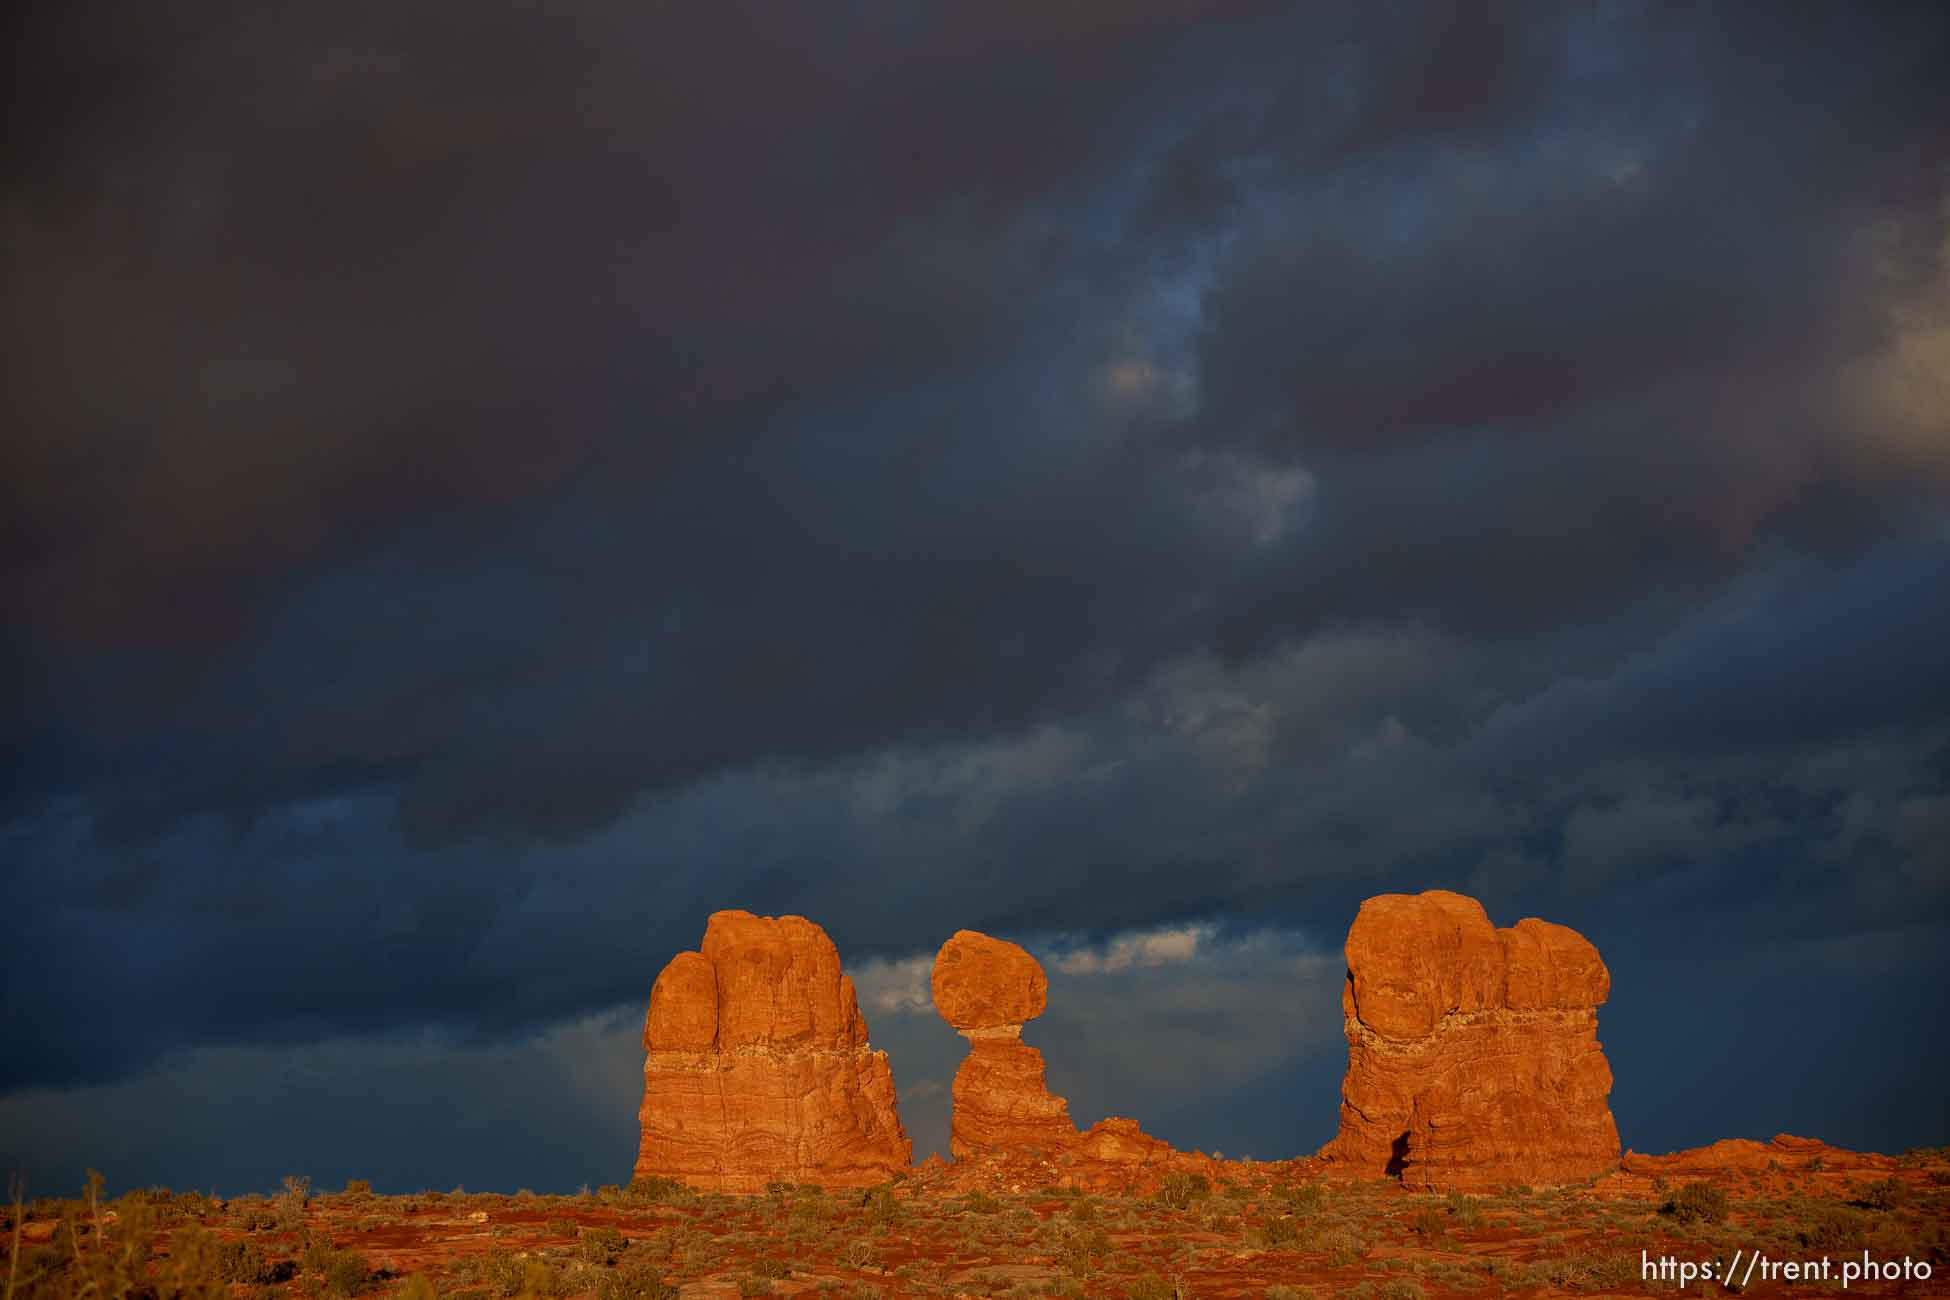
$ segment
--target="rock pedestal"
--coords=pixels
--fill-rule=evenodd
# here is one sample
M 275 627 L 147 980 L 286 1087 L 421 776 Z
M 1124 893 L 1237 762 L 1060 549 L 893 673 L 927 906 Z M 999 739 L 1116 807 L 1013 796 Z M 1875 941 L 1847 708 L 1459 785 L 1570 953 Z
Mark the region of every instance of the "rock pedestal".
M 645 1081 L 636 1176 L 666 1176 L 706 1190 L 753 1192 L 776 1180 L 840 1187 L 876 1184 L 910 1168 L 913 1148 L 899 1121 L 891 1072 L 885 1053 L 872 1050 L 852 985 L 829 938 L 819 926 L 799 916 L 760 917 L 744 911 L 723 911 L 711 915 L 699 951 L 680 953 L 665 967 L 653 987 L 644 1029 Z
M 1023 1024 L 1041 1014 L 1047 1006 L 1047 977 L 1039 962 L 1019 945 L 962 929 L 938 953 L 930 982 L 936 1012 L 970 1041 L 971 1050 L 954 1079 L 950 1147 L 953 1158 L 1070 1157 L 1069 1163 L 1135 1166 L 1168 1163 L 1177 1155 L 1167 1144 L 1142 1132 L 1134 1121 L 1111 1116 L 1081 1134 L 1075 1127 L 1064 1099 L 1048 1091 L 1042 1053 L 1020 1041 Z
M 1607 1102 L 1613 1078 L 1596 1037 L 1596 1008 L 1609 994 L 1609 974 L 1593 946 L 1573 930 L 1532 918 L 1498 930 L 1476 900 L 1445 890 L 1415 895 L 1384 895 L 1364 901 L 1346 941 L 1348 976 L 1343 993 L 1344 1027 L 1350 1051 L 1337 1135 L 1320 1153 L 1324 1159 L 1367 1176 L 1398 1175 L 1406 1185 L 1436 1189 L 1488 1190 L 1507 1185 L 1580 1181 L 1617 1167 L 1620 1141 Z

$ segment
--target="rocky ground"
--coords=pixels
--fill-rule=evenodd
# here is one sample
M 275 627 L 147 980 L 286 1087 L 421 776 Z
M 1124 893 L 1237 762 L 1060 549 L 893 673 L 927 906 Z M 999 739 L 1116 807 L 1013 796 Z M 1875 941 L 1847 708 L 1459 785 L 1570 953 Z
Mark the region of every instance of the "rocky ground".
M 1056 1188 L 1057 1167 L 1036 1161 L 932 1163 L 878 1188 L 829 1192 L 781 1183 L 756 1196 L 698 1193 L 659 1179 L 572 1196 L 438 1192 L 378 1197 L 356 1183 L 344 1192 L 313 1194 L 300 1183 L 278 1195 L 214 1201 L 192 1193 L 138 1192 L 110 1201 L 36 1201 L 25 1207 L 11 1291 L 24 1297 L 167 1296 L 460 1298 L 804 1295 L 885 1296 L 1293 1297 L 1428 1300 L 1450 1297 L 1727 1295 L 1723 1286 L 1640 1280 L 1643 1256 L 1712 1260 L 1758 1250 L 1775 1259 L 1861 1256 L 1931 1263 L 1932 1278 L 1851 1284 L 1848 1296 L 1950 1296 L 1950 1148 L 1896 1159 L 1747 1142 L 1668 1158 L 1670 1173 L 1621 1170 L 1583 1185 L 1554 1189 L 1508 1188 L 1478 1196 L 1418 1194 L 1388 1180 L 1334 1181 L 1314 1162 L 1226 1162 L 1218 1179 L 1175 1172 L 1141 1195 Z M 1754 1281 L 1750 1296 L 1841 1294 L 1841 1283 Z

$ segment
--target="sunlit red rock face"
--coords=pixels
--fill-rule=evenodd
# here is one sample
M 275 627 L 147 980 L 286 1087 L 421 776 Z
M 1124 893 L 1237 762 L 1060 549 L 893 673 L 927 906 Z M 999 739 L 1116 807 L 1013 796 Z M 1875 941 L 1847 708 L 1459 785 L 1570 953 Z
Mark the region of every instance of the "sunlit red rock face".
M 1142 1132 L 1134 1121 L 1111 1116 L 1081 1134 L 1071 1120 L 1066 1100 L 1048 1092 L 1042 1053 L 1020 1041 L 1023 1023 L 1041 1014 L 1047 1006 L 1047 977 L 1038 961 L 1018 945 L 965 929 L 954 934 L 938 953 L 931 977 L 932 1000 L 940 1016 L 970 1040 L 971 1048 L 954 1081 L 950 1149 L 956 1160 L 1037 1156 L 1054 1159 L 1073 1172 L 1071 1181 L 1084 1184 L 1098 1180 L 1093 1165 L 1160 1166 L 1187 1159 L 1161 1141 Z
M 1725 1139 L 1706 1146 L 1663 1155 L 1648 1155 L 1627 1151 L 1620 1164 L 1626 1173 L 1681 1179 L 1711 1177 L 1734 1171 L 1749 1173 L 1776 1171 L 1803 1173 L 1811 1170 L 1844 1174 L 1887 1174 L 1899 1169 L 1901 1162 L 1890 1156 L 1835 1147 L 1817 1139 L 1778 1134 L 1768 1144 L 1748 1139 Z
M 704 1189 L 749 1193 L 777 1180 L 846 1187 L 876 1184 L 910 1168 L 913 1148 L 898 1119 L 892 1076 L 885 1053 L 872 1051 L 850 978 L 843 974 L 835 946 L 819 926 L 799 916 L 759 917 L 741 910 L 712 914 L 699 950 L 674 956 L 653 985 L 645 1026 L 645 1092 L 640 1114 L 641 1140 L 635 1176 L 667 1176 Z
M 1609 994 L 1609 974 L 1593 946 L 1573 930 L 1532 918 L 1498 930 L 1475 900 L 1445 890 L 1415 895 L 1383 895 L 1363 902 L 1345 945 L 1349 975 L 1343 992 L 1344 1026 L 1350 1049 L 1337 1137 L 1320 1152 L 1323 1158 L 1365 1175 L 1398 1174 L 1407 1186 L 1484 1191 L 1505 1185 L 1578 1181 L 1612 1170 L 1619 1161 L 1619 1138 L 1607 1101 L 1613 1078 L 1596 1037 L 1596 1008 Z

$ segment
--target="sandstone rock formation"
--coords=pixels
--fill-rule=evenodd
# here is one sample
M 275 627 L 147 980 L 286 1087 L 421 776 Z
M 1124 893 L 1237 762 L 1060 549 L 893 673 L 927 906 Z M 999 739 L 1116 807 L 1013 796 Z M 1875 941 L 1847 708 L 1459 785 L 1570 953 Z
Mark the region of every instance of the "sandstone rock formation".
M 644 1031 L 645 1085 L 636 1176 L 667 1176 L 703 1189 L 751 1193 L 776 1180 L 851 1187 L 878 1183 L 911 1167 L 912 1146 L 897 1117 L 893 1080 L 885 1053 L 872 1050 L 850 978 L 842 973 L 838 952 L 821 927 L 799 916 L 761 917 L 740 910 L 712 914 L 699 951 L 680 953 L 662 970 L 651 993 Z
M 1072 1182 L 1091 1183 L 1090 1163 L 1128 1167 L 1169 1164 L 1181 1157 L 1163 1142 L 1142 1132 L 1134 1121 L 1111 1116 L 1080 1134 L 1070 1117 L 1066 1100 L 1048 1092 L 1042 1053 L 1020 1041 L 1023 1023 L 1041 1014 L 1047 1006 L 1047 977 L 1038 961 L 1018 945 L 965 929 L 952 936 L 939 952 L 930 979 L 935 1010 L 970 1041 L 971 1049 L 953 1081 L 950 1149 L 955 1159 L 1026 1156 L 1059 1157 L 1077 1172 Z
M 1363 1175 L 1399 1174 L 1405 1184 L 1424 1188 L 1486 1190 L 1505 1185 L 1577 1181 L 1614 1169 L 1619 1161 L 1619 1137 L 1607 1103 L 1613 1077 L 1596 1038 L 1596 1008 L 1609 994 L 1609 974 L 1592 945 L 1573 930 L 1531 918 L 1498 930 L 1476 900 L 1445 890 L 1414 895 L 1383 895 L 1363 902 L 1345 943 L 1348 973 L 1343 993 L 1344 1027 L 1350 1051 L 1337 1136 L 1320 1153 L 1324 1159 Z
M 1047 978 L 1039 962 L 1020 946 L 964 929 L 951 937 L 938 953 L 931 975 L 932 999 L 938 1014 L 971 1041 L 971 1050 L 953 1081 L 950 1151 L 957 1160 L 988 1152 L 1016 1150 L 1055 1153 L 1075 1146 L 1079 1138 L 1065 1100 L 1047 1091 L 1043 1057 L 1020 1039 L 1023 1023 L 1043 1013 L 1047 1003 Z
M 1678 1180 L 1711 1177 L 1734 1171 L 1750 1174 L 1777 1170 L 1800 1175 L 1811 1170 L 1841 1174 L 1886 1175 L 1900 1168 L 1901 1162 L 1890 1156 L 1835 1147 L 1817 1139 L 1780 1134 L 1767 1143 L 1746 1139 L 1725 1139 L 1705 1146 L 1657 1156 L 1626 1151 L 1620 1166 L 1627 1173 Z

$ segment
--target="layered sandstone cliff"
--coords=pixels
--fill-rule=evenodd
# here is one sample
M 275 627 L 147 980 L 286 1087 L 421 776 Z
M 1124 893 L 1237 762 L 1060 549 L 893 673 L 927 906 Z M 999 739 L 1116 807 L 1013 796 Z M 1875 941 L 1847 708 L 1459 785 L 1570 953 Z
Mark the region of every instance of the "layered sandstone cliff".
M 819 926 L 799 916 L 761 917 L 739 910 L 712 914 L 699 950 L 675 955 L 652 989 L 643 1038 L 646 1055 L 637 1176 L 667 1176 L 704 1189 L 750 1193 L 778 1180 L 847 1187 L 874 1184 L 910 1168 L 913 1150 L 897 1116 L 893 1082 L 886 1054 L 872 1050 L 853 989 L 831 940 Z
M 1617 1167 L 1620 1141 L 1607 1102 L 1613 1077 L 1596 1038 L 1596 1011 L 1609 992 L 1609 974 L 1592 945 L 1571 929 L 1531 918 L 1498 930 L 1475 900 L 1445 890 L 1415 895 L 1383 895 L 1363 902 L 1346 941 L 1348 976 L 1343 993 L 1344 1027 L 1350 1051 L 1337 1136 L 1321 1151 L 1322 1158 L 1365 1175 L 1398 1174 L 1407 1186 L 1483 1190 L 1509 1185 L 1579 1181 Z

